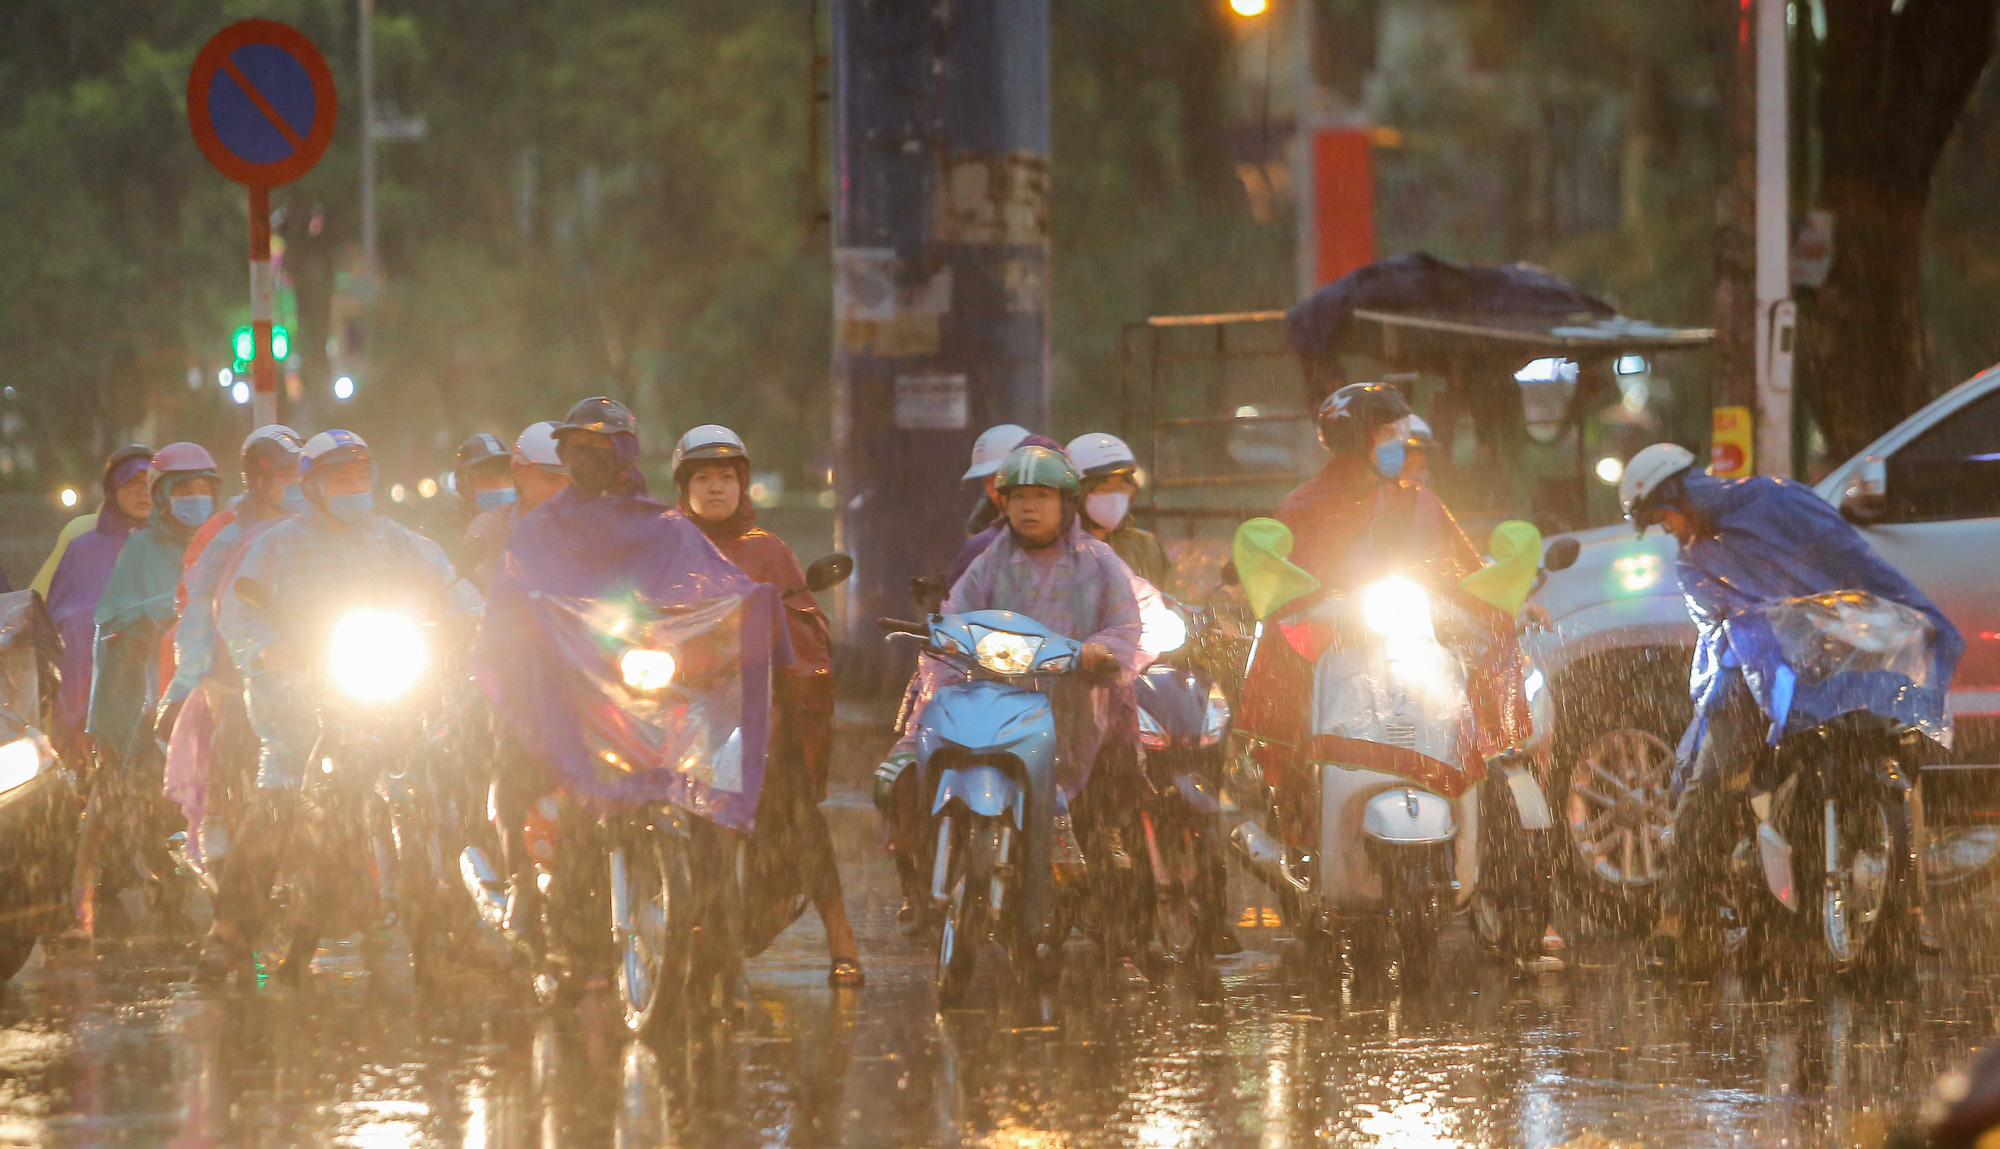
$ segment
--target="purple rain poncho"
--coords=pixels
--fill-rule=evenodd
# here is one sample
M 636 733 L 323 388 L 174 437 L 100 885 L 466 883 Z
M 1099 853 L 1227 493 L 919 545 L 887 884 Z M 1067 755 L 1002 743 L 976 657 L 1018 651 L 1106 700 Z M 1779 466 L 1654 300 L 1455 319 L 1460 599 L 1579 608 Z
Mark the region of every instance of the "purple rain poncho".
M 65 753 L 72 752 L 84 730 L 91 690 L 97 607 L 127 539 L 141 524 L 120 512 L 111 500 L 98 513 L 96 525 L 72 540 L 51 580 L 47 605 L 62 641 L 61 683 L 56 702 L 54 742 Z
M 738 569 L 680 512 L 640 493 L 594 497 L 569 488 L 524 517 L 502 553 L 473 655 L 474 672 L 507 733 L 539 756 L 568 792 L 594 803 L 612 805 L 664 800 L 725 827 L 747 831 L 755 821 L 770 731 L 772 670 L 793 660 L 776 588 L 758 583 Z M 644 695 L 625 686 L 618 661 L 632 647 L 670 650 L 678 663 L 670 688 Z

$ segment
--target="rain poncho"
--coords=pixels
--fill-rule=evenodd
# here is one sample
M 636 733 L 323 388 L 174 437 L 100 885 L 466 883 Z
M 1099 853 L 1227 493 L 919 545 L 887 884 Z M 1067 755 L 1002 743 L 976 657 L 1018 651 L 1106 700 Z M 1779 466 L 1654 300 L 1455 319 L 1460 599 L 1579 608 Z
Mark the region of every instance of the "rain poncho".
M 103 506 L 92 518 L 91 526 L 63 546 L 46 591 L 48 608 L 63 644 L 60 690 L 57 695 L 53 739 L 59 752 L 75 761 L 86 722 L 92 675 L 97 606 L 128 536 L 143 524 L 118 510 L 115 491 L 120 481 L 145 472 L 151 451 L 142 447 L 128 447 L 114 453 L 107 462 L 103 477 Z
M 481 605 L 477 590 L 458 578 L 436 543 L 382 516 L 372 515 L 348 529 L 315 505 L 299 516 L 284 518 L 265 530 L 243 553 L 235 577 L 253 578 L 267 589 L 281 617 L 275 620 L 249 607 L 231 590 L 220 595 L 219 631 L 229 657 L 244 677 L 246 708 L 260 743 L 258 789 L 297 789 L 302 786 L 307 759 L 318 734 L 317 704 L 306 678 L 294 668 L 270 665 L 263 656 L 278 642 L 287 614 L 332 608 L 362 585 L 381 581 L 415 589 L 431 586 L 444 594 L 444 610 L 476 615 Z
M 1057 713 L 1058 745 L 1063 766 L 1057 781 L 1066 798 L 1073 799 L 1088 781 L 1091 767 L 1107 736 L 1127 733 L 1110 729 L 1115 714 L 1134 713 L 1128 703 L 1132 682 L 1147 661 L 1139 645 L 1141 621 L 1131 573 L 1112 550 L 1073 521 L 1064 536 L 1038 553 L 1022 549 L 1009 530 L 1001 534 L 952 588 L 941 609 L 946 615 L 986 609 L 1003 609 L 1025 614 L 1057 633 L 1106 648 L 1122 669 L 1117 683 L 1109 688 L 1081 675 L 1065 675 L 1048 687 Z M 961 673 L 939 660 L 926 657 L 919 671 L 918 706 L 909 716 L 900 750 L 913 750 L 923 707 L 940 686 L 963 679 Z
M 88 729 L 101 749 L 110 751 L 121 762 L 130 761 L 140 746 L 141 730 L 150 732 L 152 704 L 160 695 L 160 638 L 174 623 L 183 556 L 194 530 L 172 515 L 170 497 L 184 479 L 169 474 L 154 483 L 154 503 L 147 525 L 127 538 L 99 600 L 95 614 L 96 634 Z
M 769 735 L 772 669 L 792 661 L 776 589 L 759 583 L 736 567 L 678 511 L 640 493 L 593 496 L 571 487 L 525 516 L 504 551 L 474 654 L 474 670 L 506 733 L 540 757 L 573 796 L 604 805 L 664 800 L 730 828 L 751 828 L 762 786 Z M 623 654 L 636 647 L 671 652 L 676 672 L 667 690 L 645 695 L 625 685 L 619 669 Z
M 1819 726 L 1845 712 L 1868 711 L 1904 722 L 1949 743 L 1945 695 L 1965 643 L 1957 629 L 1915 585 L 1879 557 L 1835 509 L 1798 483 L 1764 477 L 1724 480 L 1693 472 L 1684 477 L 1685 505 L 1709 532 L 1678 552 L 1678 578 L 1699 633 L 1689 684 L 1697 715 L 1681 741 L 1674 791 L 1685 785 L 1709 717 L 1724 704 L 1731 682 L 1740 678 L 1771 722 L 1767 742 Z M 1784 601 L 1854 590 L 1915 610 L 1932 628 L 1927 668 L 1891 658 L 1866 665 L 1813 666 L 1801 651 L 1800 635 L 1827 624 L 1854 635 L 1874 625 L 1864 612 L 1833 619 L 1843 608 L 1830 598 L 1820 605 Z

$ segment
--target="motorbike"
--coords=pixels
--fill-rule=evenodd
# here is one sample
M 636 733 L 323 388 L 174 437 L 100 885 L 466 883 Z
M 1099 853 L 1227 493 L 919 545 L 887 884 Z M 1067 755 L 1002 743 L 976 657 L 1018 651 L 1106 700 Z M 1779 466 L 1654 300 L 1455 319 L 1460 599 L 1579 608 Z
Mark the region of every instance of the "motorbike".
M 1791 734 L 1754 765 L 1737 812 L 1740 829 L 1716 903 L 1725 946 L 1747 965 L 1775 964 L 1782 955 L 1812 948 L 1837 975 L 1882 972 L 1907 951 L 1923 900 L 1923 876 L 1914 844 L 1922 840 L 1921 765 L 1945 731 L 1858 704 L 1809 729 Z M 1764 610 L 1784 656 L 1785 668 L 1801 684 L 1823 683 L 1834 675 L 1889 672 L 1925 684 L 1930 656 L 1931 625 L 1919 612 L 1865 593 L 1845 591 L 1780 601 Z
M 232 584 L 237 597 L 296 637 L 319 718 L 319 734 L 308 761 L 302 800 L 304 850 L 295 851 L 277 890 L 286 934 L 281 975 L 296 978 L 308 970 L 322 937 L 358 935 L 372 962 L 383 930 L 400 929 L 407 943 L 413 974 L 420 983 L 429 982 L 442 959 L 473 924 L 446 861 L 458 855 L 453 840 L 464 833 L 466 813 L 443 774 L 447 763 L 438 748 L 449 676 L 441 664 L 446 645 L 435 603 L 392 587 L 364 587 L 310 620 L 279 617 L 268 589 L 247 576 Z
M 932 915 L 937 920 L 934 982 L 941 1008 L 960 1003 L 974 973 L 978 953 L 990 940 L 1003 949 L 1017 986 L 1035 985 L 1042 953 L 1058 949 L 1069 931 L 1077 900 L 1082 863 L 1057 786 L 1057 739 L 1054 706 L 1038 687 L 1047 680 L 1084 670 L 1082 644 L 1014 611 L 984 610 L 952 615 L 933 613 L 925 623 L 880 619 L 892 639 L 904 635 L 922 638 L 928 654 L 965 673 L 969 680 L 940 687 L 922 712 L 917 731 L 916 769 L 919 795 L 927 795 L 931 828 L 928 864 Z
M 568 1004 L 595 973 L 609 972 L 616 982 L 623 1022 L 634 1037 L 657 1037 L 673 1019 L 725 1011 L 738 1000 L 743 961 L 757 955 L 804 911 L 808 902 L 796 868 L 784 854 L 790 812 L 761 802 L 755 830 L 745 835 L 664 801 L 629 804 L 612 810 L 592 810 L 557 791 L 532 803 L 523 833 L 539 893 L 536 925 L 512 939 L 530 965 L 533 990 L 544 1005 Z M 700 706 L 682 691 L 687 676 L 674 651 L 630 640 L 615 659 L 621 684 L 647 705 L 672 710 Z M 476 843 L 461 851 L 460 873 L 482 919 L 497 926 L 505 915 L 505 882 Z M 805 584 L 782 595 L 829 590 L 851 574 L 852 558 L 833 553 L 808 567 Z M 784 793 L 767 775 L 765 795 Z
M 1140 739 L 1155 796 L 1139 813 L 1140 840 L 1144 843 L 1146 865 L 1141 868 L 1147 924 L 1167 960 L 1178 965 L 1198 966 L 1210 957 L 1226 923 L 1227 871 L 1221 829 L 1220 791 L 1225 746 L 1231 727 L 1232 708 L 1207 656 L 1214 626 L 1210 611 L 1161 597 L 1141 607 L 1145 628 L 1140 645 L 1156 658 L 1135 681 Z
M 1560 965 L 1540 952 L 1550 914 L 1550 809 L 1525 754 L 1507 751 L 1483 762 L 1474 759 L 1467 671 L 1491 637 L 1470 611 L 1403 574 L 1388 574 L 1346 596 L 1317 592 L 1282 608 L 1273 617 L 1279 637 L 1314 664 L 1303 840 L 1288 843 L 1263 823 L 1278 818 L 1274 794 L 1264 785 L 1245 807 L 1265 813 L 1237 823 L 1231 842 L 1253 873 L 1277 892 L 1314 966 L 1334 964 L 1343 935 L 1358 926 L 1384 926 L 1397 945 L 1406 982 L 1421 985 L 1435 970 L 1441 932 L 1455 914 L 1467 910 L 1480 943 L 1505 958 L 1544 969 Z M 1538 576 L 1575 561 L 1574 550 L 1560 542 L 1543 556 Z M 1274 637 L 1260 620 L 1257 642 Z
M 13 977 L 30 958 L 40 936 L 63 929 L 71 919 L 70 897 L 82 793 L 73 771 L 58 758 L 45 732 L 50 727 L 61 654 L 61 642 L 39 594 L 30 590 L 0 595 L 0 834 L 11 847 L 0 856 L 0 983 Z

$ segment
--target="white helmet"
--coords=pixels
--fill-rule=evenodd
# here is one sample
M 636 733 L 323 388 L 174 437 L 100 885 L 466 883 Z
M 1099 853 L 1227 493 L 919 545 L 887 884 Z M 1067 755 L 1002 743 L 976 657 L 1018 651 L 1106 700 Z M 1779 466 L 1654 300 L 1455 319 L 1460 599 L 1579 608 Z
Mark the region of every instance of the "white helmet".
M 264 439 L 272 439 L 289 442 L 296 448 L 302 445 L 303 437 L 292 428 L 286 425 L 276 423 L 261 426 L 251 431 L 244 441 L 239 453 L 247 453 L 253 444 Z
M 1657 443 L 1640 450 L 1626 464 L 1619 485 L 1619 494 L 1622 508 L 1627 518 L 1632 520 L 1639 533 L 1643 535 L 1647 523 L 1636 516 L 1645 509 L 1646 502 L 1664 483 L 1688 470 L 1697 462 L 1692 452 L 1674 443 Z
M 562 469 L 563 465 L 558 455 L 553 422 L 544 420 L 531 424 L 520 433 L 512 447 L 512 461 L 525 465 L 534 465 L 555 469 Z
M 675 447 L 671 466 L 678 482 L 683 464 L 701 461 L 739 459 L 748 462 L 747 446 L 733 430 L 717 424 L 704 424 L 691 429 L 682 436 Z
M 998 472 L 1002 462 L 1012 450 L 1031 434 L 1026 428 L 1011 423 L 994 426 L 981 433 L 974 444 L 970 466 L 963 476 L 964 480 L 983 479 Z
M 1067 445 L 1066 453 L 1082 476 L 1087 479 L 1127 470 L 1136 470 L 1137 464 L 1134 452 L 1122 439 L 1108 433 L 1096 432 L 1078 436 Z

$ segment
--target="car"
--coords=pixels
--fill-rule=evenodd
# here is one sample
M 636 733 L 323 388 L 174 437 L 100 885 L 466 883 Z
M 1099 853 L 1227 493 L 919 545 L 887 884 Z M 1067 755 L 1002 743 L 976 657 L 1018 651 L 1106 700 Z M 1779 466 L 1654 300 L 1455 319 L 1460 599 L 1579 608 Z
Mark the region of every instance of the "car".
M 1627 525 L 1574 533 L 1582 549 L 1574 566 L 1551 574 L 1536 597 L 1551 623 L 1524 639 L 1531 666 L 1526 683 L 1537 730 L 1550 737 L 1572 890 L 1593 910 L 1636 918 L 1651 913 L 1671 817 L 1667 794 L 1676 744 L 1692 714 L 1687 678 L 1696 635 L 1674 574 L 1677 544 L 1660 530 L 1638 539 Z M 2000 851 L 2000 577 L 2000 365 L 1939 396 L 1815 484 L 1814 491 L 1858 526 L 1873 548 L 1927 593 L 1961 630 L 1967 645 L 1947 700 L 1956 728 L 1950 759 L 1924 767 L 1925 872 L 1932 894 L 1968 893 L 1991 880 Z

